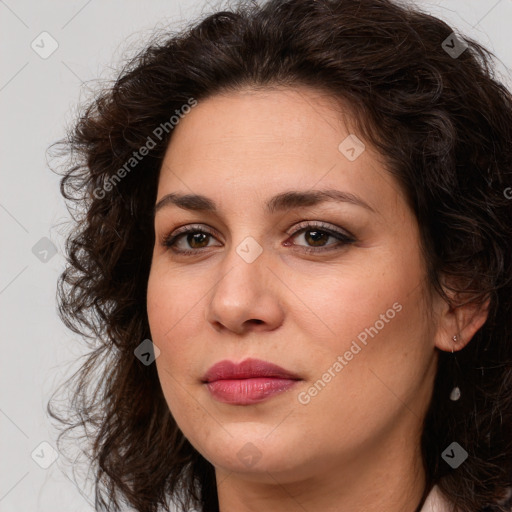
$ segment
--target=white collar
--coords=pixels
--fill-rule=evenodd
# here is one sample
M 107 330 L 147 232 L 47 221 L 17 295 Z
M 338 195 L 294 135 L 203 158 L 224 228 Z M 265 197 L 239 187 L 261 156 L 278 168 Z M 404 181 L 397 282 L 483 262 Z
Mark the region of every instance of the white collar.
M 420 512 L 450 512 L 449 502 L 447 500 L 441 493 L 441 492 L 437 485 L 434 485 L 427 497 L 425 502 Z

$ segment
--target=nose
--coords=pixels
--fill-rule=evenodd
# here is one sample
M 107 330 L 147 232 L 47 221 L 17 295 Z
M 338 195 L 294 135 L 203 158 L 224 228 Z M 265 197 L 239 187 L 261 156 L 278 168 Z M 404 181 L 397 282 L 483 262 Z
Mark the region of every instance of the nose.
M 221 277 L 217 279 L 211 291 L 210 299 L 206 308 L 206 319 L 217 332 L 228 331 L 238 334 L 243 334 L 247 332 L 274 330 L 282 324 L 284 316 L 283 292 L 284 284 L 276 277 L 276 273 L 269 265 L 270 254 L 263 251 L 254 261 L 244 260 L 234 246 L 223 260 L 221 268 Z

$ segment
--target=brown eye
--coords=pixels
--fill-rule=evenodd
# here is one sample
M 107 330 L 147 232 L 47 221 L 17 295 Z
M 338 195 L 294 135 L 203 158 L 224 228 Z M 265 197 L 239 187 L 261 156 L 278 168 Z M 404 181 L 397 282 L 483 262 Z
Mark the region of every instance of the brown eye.
M 305 240 L 312 245 L 317 246 L 324 246 L 327 240 L 332 236 L 327 233 L 323 231 L 315 230 L 307 230 L 304 232 L 305 236 Z
M 209 246 L 208 242 L 213 238 L 213 234 L 201 227 L 201 228 L 190 226 L 179 230 L 165 237 L 161 244 L 179 254 L 189 254 L 196 253 Z
M 314 224 L 310 223 L 303 225 L 302 228 L 294 232 L 290 237 L 293 238 L 304 235 L 305 246 L 300 244 L 298 245 L 305 251 L 311 253 L 340 248 L 356 241 L 353 236 L 326 226 L 325 224 Z M 334 239 L 335 243 L 328 243 L 328 239 Z
M 200 232 L 196 232 L 198 233 L 190 233 L 186 234 L 186 240 L 190 247 L 195 248 L 200 248 L 205 247 L 204 243 L 205 241 L 207 242 L 210 235 L 206 233 Z
M 292 244 L 287 241 L 284 245 L 287 246 L 293 245 L 297 247 L 301 247 L 303 251 L 313 253 L 319 253 L 323 251 L 339 249 L 355 242 L 355 238 L 347 233 L 334 229 L 323 223 L 317 224 L 307 223 L 300 229 L 291 234 L 291 239 L 295 238 L 303 234 L 306 245 L 298 244 Z M 179 254 L 186 255 L 198 254 L 204 249 L 213 246 L 208 243 L 215 238 L 213 234 L 202 227 L 187 226 L 165 237 L 162 242 L 164 246 Z M 328 243 L 331 238 L 333 243 Z

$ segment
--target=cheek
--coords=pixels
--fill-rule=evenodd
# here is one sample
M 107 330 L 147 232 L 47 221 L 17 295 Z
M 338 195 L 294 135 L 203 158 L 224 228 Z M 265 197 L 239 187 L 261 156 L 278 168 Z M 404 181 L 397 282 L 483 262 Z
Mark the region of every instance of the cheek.
M 350 308 L 351 313 L 345 308 L 341 308 L 337 321 L 333 314 L 329 319 L 335 333 L 321 345 L 316 345 L 307 355 L 311 370 L 307 385 L 298 399 L 305 409 L 298 412 L 310 418 L 323 418 L 317 428 L 327 433 L 331 431 L 329 425 L 340 425 L 340 431 L 348 438 L 360 441 L 393 424 L 401 413 L 421 415 L 425 404 L 423 387 L 431 383 L 426 376 L 430 364 L 431 354 L 423 308 L 423 299 L 419 293 L 412 293 L 405 287 L 358 302 L 360 309 Z
M 288 276 L 287 282 L 293 283 L 292 291 L 295 295 L 289 297 L 294 303 L 287 306 L 288 314 L 311 341 L 315 341 L 319 347 L 332 351 L 348 350 L 351 341 L 359 337 L 362 341 L 369 336 L 366 330 L 375 327 L 380 332 L 389 332 L 400 327 L 405 320 L 410 328 L 425 314 L 416 303 L 421 299 L 417 293 L 421 291 L 421 267 L 410 260 L 408 266 L 390 258 L 382 257 L 370 262 L 361 261 L 359 264 L 345 267 L 335 266 L 312 277 L 312 272 L 296 272 Z
M 205 307 L 208 289 L 213 285 L 199 272 L 182 271 L 175 268 L 171 270 L 166 262 L 162 261 L 152 266 L 147 286 L 147 308 L 148 320 L 153 343 L 160 349 L 160 355 L 155 361 L 161 377 L 164 391 L 179 391 L 181 385 L 197 385 L 201 362 L 204 358 L 205 328 Z
M 432 354 L 425 296 L 423 269 L 419 255 L 410 253 L 406 257 L 395 254 L 386 258 L 385 254 L 371 262 L 361 261 L 360 265 L 351 267 L 351 273 L 337 269 L 330 278 L 324 276 L 313 286 L 304 279 L 294 281 L 297 290 L 308 290 L 306 303 L 309 308 L 300 314 L 293 314 L 293 320 L 312 342 L 306 355 L 310 368 L 309 381 L 314 385 L 320 379 L 316 391 L 312 389 L 311 401 L 317 402 L 311 409 L 318 407 L 318 414 L 324 406 L 335 417 L 349 413 L 358 418 L 362 411 L 393 409 L 400 401 L 397 397 L 408 401 L 428 367 Z M 334 408 L 329 407 L 329 403 L 338 405 Z M 375 421 L 380 416 L 375 413 Z
M 191 375 L 189 365 L 192 356 L 186 338 L 187 326 L 190 326 L 191 320 L 198 321 L 194 318 L 198 310 L 192 307 L 195 302 L 188 292 L 183 293 L 183 287 L 179 284 L 179 280 L 163 271 L 156 265 L 151 270 L 148 282 L 147 293 L 147 311 L 152 343 L 159 349 L 160 353 L 155 362 L 159 375 L 163 391 L 168 402 L 176 402 L 172 397 L 176 391 L 186 375 Z
M 189 421 L 194 421 L 196 413 L 197 402 L 184 389 L 192 383 L 194 372 L 193 366 L 195 352 L 187 341 L 187 334 L 191 335 L 190 326 L 197 323 L 197 310 L 192 307 L 197 301 L 189 291 L 183 292 L 184 288 L 174 274 L 172 280 L 168 273 L 160 271 L 159 267 L 153 267 L 149 277 L 147 292 L 147 311 L 152 341 L 159 349 L 160 353 L 155 362 L 162 391 L 169 408 L 179 428 L 183 431 L 190 432 Z
M 202 280 L 196 280 L 189 274 L 185 275 L 177 269 L 169 270 L 165 268 L 165 263 L 158 263 L 152 266 L 148 281 L 147 294 L 147 310 L 149 323 L 154 342 L 162 344 L 161 350 L 166 348 L 173 339 L 184 339 L 185 333 L 191 333 L 190 328 L 198 325 L 200 319 L 204 320 L 204 314 L 201 314 L 201 308 L 205 305 L 200 301 L 206 291 L 200 288 Z M 187 345 L 175 343 L 175 349 L 179 350 Z

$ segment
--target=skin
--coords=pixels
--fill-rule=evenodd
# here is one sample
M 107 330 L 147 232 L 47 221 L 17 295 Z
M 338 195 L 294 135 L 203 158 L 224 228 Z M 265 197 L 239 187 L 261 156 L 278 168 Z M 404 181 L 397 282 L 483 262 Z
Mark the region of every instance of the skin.
M 414 512 L 425 486 L 420 450 L 421 423 L 431 398 L 438 350 L 462 349 L 485 320 L 485 313 L 469 305 L 454 310 L 430 290 L 426 282 L 425 262 L 420 249 L 418 224 L 398 183 L 386 169 L 381 156 L 368 144 L 358 158 L 351 162 L 337 147 L 355 128 L 342 123 L 335 101 L 318 91 L 300 87 L 292 89 L 243 90 L 207 98 L 191 110 L 174 129 L 160 173 L 156 202 L 171 192 L 206 195 L 218 205 L 218 211 L 189 211 L 170 204 L 155 213 L 155 243 L 147 294 L 148 315 L 153 343 L 161 350 L 156 365 L 164 396 L 178 425 L 190 442 L 215 468 L 221 512 L 267 511 Z M 297 374 L 303 379 L 289 390 L 255 405 L 231 405 L 215 401 L 200 379 L 214 363 L 226 359 L 238 362 L 248 357 L 265 359 Z M 330 202 L 271 213 L 263 207 L 270 197 L 289 190 L 317 190 L 331 188 L 357 195 L 374 211 L 352 203 Z M 307 404 L 299 403 L 298 394 L 307 392 L 349 348 L 360 333 L 377 322 L 396 302 L 403 307 L 354 356 Z M 307 232 L 298 233 L 303 221 L 326 222 L 332 229 L 351 232 L 356 242 L 339 246 L 335 237 L 324 238 L 324 253 Z M 214 235 L 195 242 L 182 236 L 177 248 L 197 251 L 191 256 L 175 254 L 161 239 L 181 226 L 194 224 Z M 263 252 L 250 264 L 237 253 L 237 247 L 249 236 L 258 243 Z M 238 454 L 250 449 L 258 455 L 252 464 Z M 307 247 L 317 248 L 318 253 L 305 253 Z

